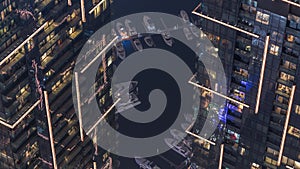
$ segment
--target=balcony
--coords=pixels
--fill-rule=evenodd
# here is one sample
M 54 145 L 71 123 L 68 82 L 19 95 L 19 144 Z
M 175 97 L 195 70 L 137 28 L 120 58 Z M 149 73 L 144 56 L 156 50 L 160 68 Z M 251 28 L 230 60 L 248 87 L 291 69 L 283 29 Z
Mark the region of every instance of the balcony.
M 48 41 L 47 42 L 43 47 L 41 47 L 39 51 L 41 52 L 39 53 L 44 53 L 51 48 L 54 48 L 56 44 L 58 41 L 59 40 L 65 36 L 65 31 L 68 29 L 64 28 L 61 30 L 59 30 L 61 31 L 57 33 L 53 38 Z
M 5 112 L 6 114 L 10 120 L 7 121 L 10 122 L 14 122 L 22 116 L 25 111 L 26 113 L 26 109 L 27 111 L 32 105 L 33 104 L 28 102 L 24 104 L 21 106 L 14 108 L 13 106 L 12 109 L 7 109 L 6 107 Z
M 50 106 L 53 110 L 57 110 L 61 105 L 63 105 L 64 102 L 68 100 L 73 100 L 71 99 L 72 97 L 72 89 L 71 87 L 67 87 L 60 95 L 52 95 L 54 94 L 50 95 L 54 97 L 49 98 Z
M 281 66 L 279 70 L 291 75 L 295 76 L 296 74 L 296 70 L 291 69 L 287 67 Z
M 19 70 L 15 75 L 11 76 L 11 78 L 4 83 L 0 83 L 0 84 L 2 87 L 1 91 L 2 90 L 4 95 L 8 95 L 10 97 L 15 97 L 16 92 L 20 91 L 17 89 L 19 88 L 12 88 L 16 86 L 20 86 L 24 87 L 27 83 L 28 85 L 28 76 L 25 76 L 26 72 L 27 74 L 27 70 L 24 65 L 24 67 L 20 69 Z M 18 83 L 19 83 L 19 85 L 15 84 Z
M 17 27 L 15 24 L 14 26 L 10 27 L 10 29 L 0 37 L 1 38 L 0 41 L 0 46 L 2 46 L 6 47 L 4 48 L 1 47 L 0 52 L 2 53 L 4 51 L 11 46 L 12 43 L 14 47 L 16 43 L 17 44 L 20 44 L 22 40 L 21 38 L 18 38 L 19 35 L 21 30 L 21 27 Z M 12 14 L 12 12 L 9 17 L 6 19 L 10 19 L 9 22 L 10 22 L 14 19 L 10 17 Z M 12 36 L 17 35 L 17 38 L 17 39 L 12 38 L 14 37 Z M 4 23 L 6 24 L 2 24 L 4 25 L 8 25 L 11 23 Z M 11 40 L 10 44 L 9 42 L 8 44 L 8 40 Z M 1 59 L 3 55 L 1 53 L 1 55 Z
M 289 98 L 290 95 L 283 91 L 277 90 L 276 89 L 275 93 L 286 98 Z M 287 103 L 286 103 L 282 103 L 280 104 L 287 105 Z
M 284 86 L 289 86 L 289 87 L 293 86 L 293 81 L 289 80 L 278 79 L 277 82 L 286 85 Z M 286 97 L 290 95 L 288 95 L 283 93 L 279 91 L 278 91 L 277 95 L 278 94 L 282 95 Z
M 54 62 L 55 60 L 55 62 L 52 66 L 52 63 L 49 63 L 46 68 L 45 71 L 49 71 L 51 67 L 54 73 L 46 77 L 46 80 L 47 84 L 55 83 L 53 82 L 56 81 L 60 78 L 59 72 L 61 72 L 61 70 L 65 70 L 72 66 L 72 62 L 71 64 L 69 60 L 71 60 L 75 55 L 70 51 L 68 51 L 62 56 L 56 58 L 56 57 L 50 62 Z M 48 85 L 47 88 L 51 87 L 53 87 Z
M 10 110 L 18 109 L 16 110 L 18 110 L 29 101 L 30 92 L 26 91 L 20 96 L 11 104 L 9 106 L 7 109 Z
M 53 134 L 54 132 L 54 137 L 56 142 L 60 142 L 62 139 L 66 137 L 66 133 L 68 133 L 68 131 L 74 124 L 78 123 L 78 119 L 75 118 L 75 115 L 71 120 L 67 122 L 65 119 L 62 123 L 61 121 L 61 130 L 55 128 Z
M 41 12 L 45 9 L 48 8 L 49 4 L 50 6 L 51 1 L 54 6 L 54 1 L 50 0 L 43 0 L 37 7 L 35 10 L 37 13 L 40 12 Z
M 73 139 L 74 141 L 74 137 L 77 136 L 78 136 L 78 129 L 77 132 L 75 134 L 69 135 L 62 140 L 60 140 L 60 141 L 56 146 L 56 153 L 58 158 L 61 154 L 62 153 L 66 151 L 67 150 L 67 146 Z M 63 150 L 65 151 L 62 151 Z
M 295 57 L 285 53 L 286 52 L 282 52 L 282 55 L 284 58 L 286 60 L 293 63 L 297 63 L 298 61 L 298 57 Z
M 21 134 L 25 133 L 27 133 L 23 131 L 29 130 L 32 127 L 34 122 L 34 118 L 31 116 L 24 119 L 24 124 L 21 126 L 19 126 L 15 128 L 14 129 L 11 133 L 11 141 L 14 141 L 15 139 L 19 138 Z
M 279 124 L 272 121 L 271 120 L 269 127 L 269 131 L 273 133 L 278 134 L 282 133 L 283 129 L 283 126 Z M 279 137 L 279 140 L 281 140 L 280 137 L 282 136 L 277 135 L 275 136 Z
M 71 163 L 78 154 L 79 153 L 81 152 L 82 148 L 83 147 L 79 146 L 75 148 L 76 149 L 72 151 L 65 159 L 65 161 L 67 165 Z M 75 144 L 74 146 L 76 146 Z
M 71 99 L 67 99 L 69 100 L 58 109 L 57 110 L 53 110 L 54 112 L 52 116 L 52 123 L 54 124 L 59 120 L 65 117 L 66 117 L 66 113 L 71 109 L 73 108 L 73 100 Z
M 70 151 L 63 151 L 63 153 L 57 158 L 57 162 L 60 166 L 64 166 L 67 161 L 69 161 L 68 157 L 72 152 L 70 154 Z M 65 144 L 66 148 L 70 147 L 74 147 L 77 148 L 75 147 L 79 142 L 79 136 L 77 135 L 75 135 L 76 137 L 72 139 L 71 144 L 70 142 L 68 146 L 66 145 Z
M 248 57 L 244 57 L 246 56 L 234 54 L 234 60 L 238 61 L 244 64 L 249 65 L 250 61 L 250 58 Z M 235 53 L 237 53 L 236 51 Z
M 22 100 L 19 98 L 18 97 L 18 101 L 16 97 L 19 93 L 20 95 L 20 91 L 17 87 L 15 88 L 7 94 L 2 96 L 3 99 L 5 104 L 4 103 L 4 107 L 10 107 L 7 110 L 11 112 L 13 108 L 11 108 L 11 107 L 13 103 L 14 102 L 19 101 L 21 104 Z M 25 82 L 28 82 L 28 80 L 24 80 L 20 85 L 17 86 L 21 88 L 22 88 L 26 86 L 27 85 L 29 84 Z M 30 90 L 28 89 L 25 91 L 24 91 L 23 95 L 27 98 L 30 93 Z
M 93 154 L 92 150 L 92 146 L 89 146 L 87 147 L 82 148 L 82 151 L 80 151 L 84 153 L 79 154 L 81 155 L 75 156 L 77 157 L 73 160 L 72 161 L 69 165 L 71 166 L 75 166 L 76 164 L 80 164 L 80 166 L 78 167 L 83 168 L 91 168 L 86 166 L 88 162 L 91 162 L 92 160 Z
M 36 128 L 31 128 L 27 131 L 29 132 L 23 132 L 21 136 L 23 137 L 20 137 L 16 140 L 11 142 L 11 147 L 12 145 L 13 151 L 14 151 L 18 154 L 19 154 L 18 158 L 19 158 L 23 155 L 25 155 L 21 153 L 23 147 L 24 149 L 25 147 L 25 142 L 33 139 L 30 138 L 35 135 Z

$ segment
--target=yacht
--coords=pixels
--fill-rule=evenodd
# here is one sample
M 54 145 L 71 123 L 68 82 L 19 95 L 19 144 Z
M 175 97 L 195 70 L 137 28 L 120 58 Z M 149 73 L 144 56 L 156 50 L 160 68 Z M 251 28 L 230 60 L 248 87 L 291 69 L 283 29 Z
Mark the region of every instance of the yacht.
M 162 37 L 163 37 L 164 41 L 167 45 L 172 46 L 173 44 L 173 42 L 172 37 L 171 37 L 169 32 L 167 31 L 165 31 L 161 33 Z
M 138 98 L 134 93 L 130 93 L 132 94 L 128 94 L 127 96 L 124 97 L 124 95 L 121 100 L 124 101 L 125 99 L 125 102 L 118 103 L 116 106 L 117 111 L 116 112 L 116 113 L 120 113 L 124 111 L 134 107 L 135 106 L 139 105 L 141 103 Z
M 190 169 L 199 169 L 200 167 L 194 163 L 190 163 L 192 164 L 187 168 Z
M 190 125 L 191 124 L 186 123 L 182 123 L 181 126 L 184 131 L 187 130 Z
M 185 10 L 181 10 L 180 13 L 180 15 L 184 23 L 189 23 L 190 21 L 189 17 L 186 11 Z
M 124 82 L 117 84 L 113 86 L 114 92 L 114 96 L 117 97 L 118 97 L 124 94 L 134 92 L 132 91 L 137 90 L 138 82 L 136 81 L 131 81 L 127 82 Z
M 191 143 L 192 145 L 191 141 L 192 143 L 191 139 L 189 139 L 185 133 L 180 131 L 176 129 L 171 129 L 170 132 L 173 137 L 178 141 L 181 141 L 185 146 L 191 150 L 192 150 Z
M 184 29 L 183 27 L 183 31 L 185 35 L 185 36 L 187 39 L 188 40 L 193 40 L 193 36 L 191 35 L 193 35 L 189 29 L 185 27 Z
M 154 42 L 151 36 L 148 36 L 144 37 L 144 40 L 146 44 L 150 47 L 154 47 Z
M 189 27 L 191 28 L 190 29 L 192 33 L 195 37 L 199 37 L 200 33 L 200 29 L 193 25 Z
M 171 129 L 170 132 L 173 137 L 177 140 L 180 141 L 184 139 L 186 135 L 186 134 L 176 129 Z
M 152 22 L 150 17 L 146 16 L 144 16 L 143 19 L 144 24 L 145 28 L 148 33 L 155 33 L 156 32 L 156 28 L 154 23 Z
M 118 42 L 116 45 L 116 51 L 117 55 L 120 59 L 124 60 L 126 56 L 126 53 L 123 45 L 122 42 Z
M 192 118 L 194 118 L 193 114 L 184 114 L 184 116 L 185 120 L 189 123 L 192 123 L 194 119 Z
M 135 39 L 133 39 L 133 43 L 135 47 L 138 51 L 142 51 L 143 49 L 143 47 L 141 41 L 137 38 Z
M 135 158 L 135 162 L 138 164 L 141 169 L 160 169 L 160 167 L 159 167 L 152 162 L 144 158 Z
M 191 151 L 182 143 L 181 143 L 174 139 L 170 138 L 166 138 L 164 139 L 166 144 L 176 152 L 182 156 L 186 158 L 190 156 L 191 155 Z
M 129 31 L 129 36 L 133 36 L 138 34 L 136 28 L 132 26 L 132 21 L 128 19 L 125 20 L 125 25 Z
M 121 36 L 122 39 L 124 39 L 128 38 L 128 34 L 125 29 L 122 23 L 119 22 L 116 24 L 117 30 L 118 31 L 120 36 Z

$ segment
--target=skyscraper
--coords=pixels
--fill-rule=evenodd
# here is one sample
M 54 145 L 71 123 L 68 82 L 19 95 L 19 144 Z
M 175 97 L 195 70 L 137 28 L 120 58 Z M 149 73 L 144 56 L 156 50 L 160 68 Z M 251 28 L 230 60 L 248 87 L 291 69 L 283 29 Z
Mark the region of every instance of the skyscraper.
M 96 149 L 89 138 L 81 140 L 79 132 L 78 118 L 75 114 L 72 99 L 71 79 L 75 60 L 79 52 L 93 30 L 91 28 L 95 29 L 105 22 L 110 15 L 109 5 L 113 1 L 76 1 L 72 0 L 64 1 L 53 0 L 39 1 L 17 1 L 3 0 L 1 4 L 1 24 L 0 32 L 1 36 L 0 91 L 0 129 L 0 141 L 0 168 L 91 168 L 97 156 L 102 156 L 105 152 L 95 154 Z M 98 163 L 98 167 L 103 164 Z
M 218 147 L 219 153 L 214 154 L 219 158 L 219 168 L 300 168 L 299 143 L 299 101 L 299 77 L 299 24 L 300 12 L 299 2 L 287 1 L 233 1 L 229 0 L 223 1 L 210 1 L 202 0 L 192 13 L 199 17 L 202 21 L 200 27 L 207 35 L 212 42 L 219 50 L 219 56 L 222 60 L 226 73 L 229 87 L 227 95 L 238 102 L 227 101 L 226 106 L 227 111 L 225 135 L 223 139 L 223 143 Z M 217 90 L 218 89 L 208 85 L 207 87 Z M 215 73 L 208 69 L 208 73 Z M 200 154 L 199 159 L 202 158 Z

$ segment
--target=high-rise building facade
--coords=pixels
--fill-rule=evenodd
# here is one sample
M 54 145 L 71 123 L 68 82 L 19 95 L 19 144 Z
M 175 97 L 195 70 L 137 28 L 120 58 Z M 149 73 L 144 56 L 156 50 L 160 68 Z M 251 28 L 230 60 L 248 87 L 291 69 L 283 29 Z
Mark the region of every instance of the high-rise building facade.
M 3 0 L 1 4 L 1 20 L 0 32 L 1 36 L 0 67 L 0 118 L 0 168 L 6 169 L 27 168 L 91 168 L 95 165 L 102 166 L 102 156 L 105 152 L 95 153 L 97 149 L 89 138 L 81 139 L 79 126 L 72 100 L 72 74 L 75 60 L 83 45 L 94 30 L 100 27 L 110 17 L 110 5 L 112 1 L 107 0 L 73 1 L 48 0 L 26 1 Z
M 226 125 L 224 133 L 223 142 L 215 145 L 219 150 L 214 155 L 218 162 L 217 168 L 275 168 L 300 168 L 299 111 L 299 59 L 300 51 L 299 47 L 300 33 L 300 6 L 298 1 L 282 1 L 222 0 L 210 1 L 202 0 L 192 13 L 198 16 L 202 20 L 199 26 L 207 35 L 218 50 L 219 57 L 221 58 L 226 73 L 228 89 L 226 95 L 235 100 L 227 99 L 226 108 Z M 202 81 L 201 76 L 198 75 L 199 83 L 206 84 L 206 86 L 217 91 L 218 89 Z M 204 154 L 194 158 L 203 159 Z M 215 74 L 212 70 L 206 71 L 211 74 Z M 206 166 L 199 163 L 199 166 L 206 168 Z

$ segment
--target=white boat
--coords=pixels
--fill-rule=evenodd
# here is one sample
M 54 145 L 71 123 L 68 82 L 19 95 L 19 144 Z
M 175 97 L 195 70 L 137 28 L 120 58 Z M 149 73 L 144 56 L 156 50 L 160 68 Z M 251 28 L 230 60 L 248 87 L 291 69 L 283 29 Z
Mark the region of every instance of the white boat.
M 111 30 L 111 34 L 113 37 L 117 36 L 117 33 L 113 27 Z
M 128 34 L 125 29 L 122 23 L 118 22 L 117 21 L 116 27 L 118 32 L 122 39 L 124 39 L 128 38 Z
M 172 46 L 173 42 L 172 37 L 171 37 L 169 32 L 167 31 L 165 31 L 161 33 L 162 37 L 163 37 L 164 41 L 167 45 Z
M 171 129 L 170 132 L 173 137 L 177 140 L 180 141 L 184 139 L 186 135 L 186 134 L 176 129 Z
M 170 138 L 166 138 L 164 139 L 166 144 L 176 152 L 182 156 L 186 158 L 190 156 L 191 155 L 191 151 L 182 143 L 181 143 L 174 139 Z
M 184 116 L 185 120 L 189 123 L 192 123 L 193 121 L 194 116 L 191 114 L 184 114 Z
M 189 29 L 185 27 L 184 29 L 183 27 L 183 31 L 185 35 L 185 36 L 187 39 L 188 40 L 193 40 L 193 36 L 191 35 L 193 35 Z
M 129 94 L 124 95 L 121 97 L 121 101 L 124 101 L 120 103 L 120 102 L 115 106 L 117 110 L 116 113 L 120 113 L 131 108 L 133 108 L 133 107 L 138 105 L 141 104 L 141 103 L 136 95 L 137 94 L 131 93 Z
M 153 47 L 154 46 L 154 42 L 151 36 L 147 36 L 143 38 L 145 39 L 144 40 L 146 44 L 150 47 Z
M 192 33 L 195 37 L 199 37 L 200 33 L 200 29 L 193 25 L 189 27 L 191 28 L 190 29 Z
M 189 138 L 188 140 L 187 134 L 184 134 L 186 133 L 180 131 L 176 129 L 171 129 L 170 132 L 173 137 L 178 141 L 181 141 L 185 146 L 191 150 L 192 150 L 191 143 L 192 145 L 191 141 L 192 142 Z
M 132 26 L 132 24 L 131 20 L 127 19 L 125 19 L 125 25 L 129 31 L 129 36 L 133 36 L 138 34 L 136 28 Z
M 142 51 L 143 49 L 143 47 L 141 41 L 137 38 L 132 40 L 135 47 L 138 51 Z
M 143 19 L 144 24 L 145 28 L 148 33 L 155 33 L 156 32 L 156 28 L 154 23 L 152 22 L 150 17 L 146 16 L 144 16 Z
M 159 167 L 152 162 L 144 158 L 135 158 L 135 162 L 138 164 L 141 169 L 160 169 L 160 167 Z
M 187 168 L 190 169 L 199 169 L 200 167 L 194 163 L 190 163 L 192 164 Z
M 138 83 L 137 81 L 130 81 L 128 82 L 124 82 L 117 84 L 116 83 L 113 87 L 114 91 L 114 96 L 117 97 L 121 96 L 125 94 L 131 93 L 132 91 L 136 90 Z
M 184 23 L 189 23 L 190 21 L 189 17 L 186 11 L 185 10 L 181 10 L 180 13 L 181 18 L 183 19 Z
M 182 123 L 181 126 L 184 131 L 187 130 L 190 125 L 191 124 L 186 123 Z
M 121 102 L 119 102 L 116 106 L 117 112 L 115 113 L 119 113 L 129 109 L 141 103 L 136 95 L 138 92 L 138 87 L 137 89 L 138 82 L 136 81 L 128 81 L 130 82 L 125 82 L 114 85 L 113 88 L 115 89 L 114 93 L 114 97 L 117 98 L 121 98 Z
M 120 59 L 124 60 L 126 56 L 126 52 L 122 43 L 123 42 L 118 42 L 116 45 L 116 51 L 117 55 Z

